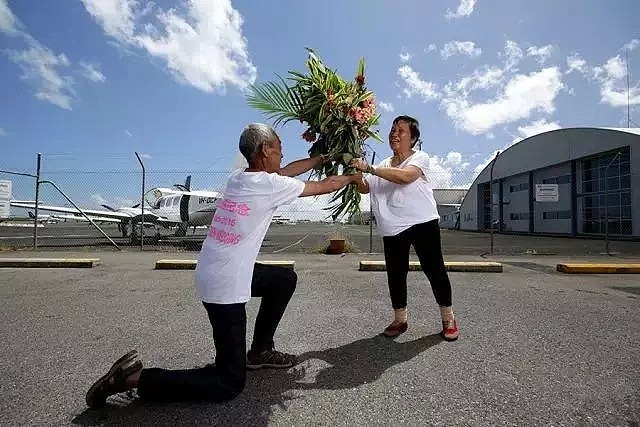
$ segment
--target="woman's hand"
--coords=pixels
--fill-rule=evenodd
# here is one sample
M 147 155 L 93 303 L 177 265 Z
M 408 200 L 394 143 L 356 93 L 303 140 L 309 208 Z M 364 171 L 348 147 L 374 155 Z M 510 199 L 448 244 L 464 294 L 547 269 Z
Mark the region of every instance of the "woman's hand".
M 356 158 L 358 159 L 353 159 L 348 165 L 359 170 L 363 172 L 365 172 L 369 171 L 370 167 L 367 162 L 364 159 L 360 158 Z

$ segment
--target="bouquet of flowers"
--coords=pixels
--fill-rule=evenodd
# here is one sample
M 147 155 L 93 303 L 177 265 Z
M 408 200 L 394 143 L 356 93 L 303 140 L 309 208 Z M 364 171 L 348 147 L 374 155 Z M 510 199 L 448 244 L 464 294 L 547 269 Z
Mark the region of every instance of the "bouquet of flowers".
M 325 66 L 312 49 L 307 48 L 308 56 L 306 63 L 309 72 L 288 71 L 290 84 L 281 77 L 279 82 L 267 82 L 261 85 L 252 85 L 248 100 L 249 105 L 264 112 L 269 119 L 274 119 L 274 127 L 296 119 L 309 126 L 302 135 L 303 139 L 312 144 L 308 150 L 310 156 L 325 155 L 332 160 L 317 167 L 312 174 L 321 179 L 326 176 L 337 175 L 341 168 L 343 173 L 350 174 L 356 172 L 348 166 L 352 158 L 364 157 L 364 141 L 370 137 L 383 142 L 372 127 L 378 124 L 379 116 L 376 112 L 374 94 L 365 87 L 365 66 L 364 59 L 360 59 L 354 81 L 346 81 L 334 71 Z M 334 221 L 343 213 L 351 215 L 360 212 L 360 195 L 354 185 L 349 185 L 335 194 L 330 203 L 336 203 L 328 208 Z

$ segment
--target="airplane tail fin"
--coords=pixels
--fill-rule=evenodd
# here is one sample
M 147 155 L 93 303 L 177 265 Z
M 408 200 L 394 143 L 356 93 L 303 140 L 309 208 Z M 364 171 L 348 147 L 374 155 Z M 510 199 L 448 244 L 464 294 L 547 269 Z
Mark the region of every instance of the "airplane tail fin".
M 113 212 L 116 212 L 117 210 L 110 206 L 105 204 L 102 204 L 101 206 Z
M 30 211 L 28 211 L 28 214 L 29 218 L 34 219 L 35 217 L 34 213 L 33 213 Z
M 190 191 L 191 181 L 191 175 L 188 175 L 185 182 L 185 188 L 188 190 L 186 191 Z

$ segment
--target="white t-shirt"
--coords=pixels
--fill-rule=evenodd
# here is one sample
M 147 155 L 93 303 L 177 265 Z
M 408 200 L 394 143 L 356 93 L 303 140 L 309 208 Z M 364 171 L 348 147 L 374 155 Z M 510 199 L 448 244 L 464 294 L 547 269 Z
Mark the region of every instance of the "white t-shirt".
M 239 168 L 229 176 L 223 198 L 218 201 L 213 219 L 199 255 L 195 275 L 197 296 L 205 302 L 221 304 L 227 304 L 247 302 L 251 297 L 251 285 L 254 266 L 263 240 L 276 210 L 280 205 L 290 203 L 300 196 L 305 186 L 304 182 L 297 179 L 266 172 L 247 172 Z
M 415 165 L 422 171 L 422 175 L 415 181 L 407 185 L 396 184 L 374 175 L 364 175 L 369 187 L 373 213 L 376 219 L 381 236 L 391 236 L 396 235 L 414 225 L 440 218 L 431 186 L 428 179 L 429 163 L 429 156 L 421 151 L 416 151 L 396 168 L 402 168 Z M 388 157 L 375 167 L 391 167 L 391 157 Z

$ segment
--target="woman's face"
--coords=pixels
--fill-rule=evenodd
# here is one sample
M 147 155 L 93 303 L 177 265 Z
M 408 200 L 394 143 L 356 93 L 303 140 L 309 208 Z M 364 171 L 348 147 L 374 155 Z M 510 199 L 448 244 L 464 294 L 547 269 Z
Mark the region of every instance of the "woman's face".
M 404 121 L 400 120 L 393 125 L 389 133 L 389 143 L 390 147 L 394 153 L 403 153 L 411 150 L 412 141 L 410 127 L 409 123 Z

